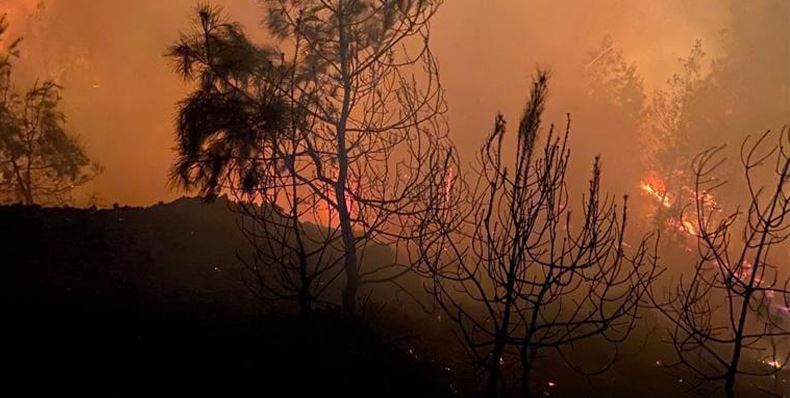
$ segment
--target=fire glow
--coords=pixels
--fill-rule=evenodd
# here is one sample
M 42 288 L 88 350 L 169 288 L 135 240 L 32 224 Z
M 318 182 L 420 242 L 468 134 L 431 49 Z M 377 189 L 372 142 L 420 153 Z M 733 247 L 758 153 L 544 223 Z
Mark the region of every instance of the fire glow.
M 659 208 L 670 209 L 675 205 L 674 201 L 667 192 L 667 187 L 664 179 L 654 172 L 650 172 L 647 177 L 640 182 L 640 187 L 641 193 L 654 201 Z M 698 237 L 699 229 L 695 223 L 686 219 L 682 215 L 679 217 L 673 217 L 668 219 L 664 222 L 666 227 L 692 237 Z M 713 200 L 705 197 L 703 203 Z M 692 193 L 691 198 L 693 201 L 694 196 Z
M 669 208 L 672 207 L 672 202 L 666 192 L 666 188 L 663 180 L 654 173 L 650 173 L 650 175 L 640 183 L 641 192 L 646 195 L 652 198 L 665 208 Z
M 659 209 L 675 209 L 679 213 L 683 213 L 679 207 L 685 204 L 679 202 L 684 202 L 690 204 L 699 203 L 707 210 L 721 211 L 713 195 L 709 192 L 703 191 L 698 193 L 686 186 L 681 187 L 680 191 L 682 194 L 679 198 L 669 194 L 667 185 L 664 178 L 655 172 L 649 172 L 647 176 L 640 182 L 640 191 L 642 195 L 651 199 Z M 688 219 L 685 214 L 680 214 L 668 218 L 664 221 L 664 225 L 669 229 L 691 237 L 698 237 L 700 232 L 697 222 Z

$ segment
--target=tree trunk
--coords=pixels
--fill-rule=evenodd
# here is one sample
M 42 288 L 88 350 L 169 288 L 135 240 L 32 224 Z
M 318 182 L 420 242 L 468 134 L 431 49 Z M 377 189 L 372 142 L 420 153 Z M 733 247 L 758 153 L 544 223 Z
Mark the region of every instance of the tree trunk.
M 21 187 L 21 191 L 23 195 L 22 195 L 24 200 L 24 204 L 30 206 L 34 204 L 34 200 L 32 196 L 32 194 L 30 190 L 23 187 Z
M 745 325 L 746 315 L 745 310 L 742 309 L 742 315 L 740 321 L 740 325 L 741 325 L 736 333 L 735 344 L 733 350 L 733 355 L 725 377 L 725 394 L 727 398 L 735 398 L 735 387 L 738 367 L 742 350 L 743 330 L 743 325 Z M 748 294 L 746 300 L 750 299 Z
M 502 338 L 498 337 L 495 342 L 492 352 L 491 364 L 486 387 L 486 397 L 491 398 L 497 398 L 499 394 L 499 387 L 501 376 L 501 363 L 500 361 L 504 352 L 504 342 Z
M 725 394 L 727 398 L 735 398 L 736 394 L 735 393 L 735 376 L 734 372 L 728 372 L 727 377 L 726 375 L 725 390 Z
M 534 351 L 526 347 L 522 348 L 522 376 L 521 380 L 522 388 L 522 396 L 526 398 L 531 397 L 530 382 L 530 377 L 532 369 L 533 360 L 536 356 Z
M 359 287 L 359 272 L 356 253 L 356 243 L 353 230 L 350 211 L 347 200 L 347 192 L 349 160 L 346 138 L 346 128 L 350 112 L 352 89 L 348 42 L 345 20 L 345 3 L 340 1 L 336 12 L 339 28 L 339 52 L 343 90 L 343 100 L 339 118 L 336 128 L 336 139 L 338 159 L 338 176 L 335 188 L 335 196 L 343 242 L 344 270 L 346 278 L 346 284 L 342 293 L 342 307 L 349 315 L 354 315 L 356 311 L 356 297 Z
M 312 313 L 312 302 L 310 292 L 310 282 L 306 276 L 306 267 L 307 265 L 304 257 L 302 257 L 300 266 L 302 275 L 301 276 L 301 285 L 298 294 L 298 303 L 300 311 L 302 315 L 306 315 Z
M 15 159 L 12 159 L 11 162 L 14 172 L 16 176 L 17 184 L 17 191 L 18 197 L 22 199 L 25 205 L 33 205 L 34 203 L 30 181 L 30 176 L 29 171 L 26 179 L 22 174 L 18 165 Z
M 348 210 L 344 202 L 339 202 L 341 203 L 339 212 L 343 242 L 344 256 L 344 270 L 346 278 L 346 284 L 342 293 L 342 302 L 343 308 L 349 315 L 354 315 L 356 311 L 356 297 L 359 287 L 359 272 L 357 262 L 355 240 Z
M 512 260 L 516 256 L 512 256 L 508 270 L 506 288 L 505 306 L 503 310 L 503 316 L 497 332 L 492 353 L 492 365 L 490 371 L 486 394 L 488 398 L 496 398 L 498 395 L 498 387 L 501 377 L 501 359 L 504 353 L 508 330 L 514 298 L 514 289 L 516 277 L 517 261 Z
M 293 205 L 292 211 L 293 229 L 296 242 L 298 247 L 300 284 L 298 294 L 298 303 L 300 311 L 304 316 L 312 312 L 312 298 L 310 290 L 312 279 L 309 274 L 307 254 L 306 255 L 302 232 L 300 227 L 298 206 L 298 202 Z M 295 175 L 292 181 L 293 197 L 297 199 L 297 183 Z

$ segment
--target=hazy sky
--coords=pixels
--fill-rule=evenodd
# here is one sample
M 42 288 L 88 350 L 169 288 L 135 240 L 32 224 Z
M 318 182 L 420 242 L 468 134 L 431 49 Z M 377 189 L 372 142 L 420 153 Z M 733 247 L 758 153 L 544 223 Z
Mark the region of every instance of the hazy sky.
M 40 8 L 35 0 L 0 0 L 0 8 L 9 11 L 13 35 L 25 35 L 23 59 L 17 73 L 22 81 L 52 76 L 64 85 L 65 110 L 71 127 L 82 139 L 90 155 L 103 165 L 105 172 L 87 188 L 87 192 L 97 192 L 106 206 L 114 202 L 141 206 L 181 195 L 167 186 L 167 172 L 173 158 L 173 122 L 176 103 L 188 89 L 172 71 L 162 53 L 189 24 L 197 0 L 45 0 Z M 720 51 L 719 33 L 729 25 L 728 8 L 724 0 L 446 0 L 433 25 L 433 48 L 440 61 L 442 78 L 448 97 L 451 132 L 463 155 L 470 155 L 487 132 L 497 110 L 515 120 L 527 93 L 530 75 L 538 65 L 552 68 L 554 81 L 548 115 L 551 120 L 574 110 L 572 104 L 562 100 L 578 94 L 579 72 L 589 52 L 609 33 L 625 56 L 637 62 L 648 87 L 660 85 L 676 65 L 677 58 L 686 54 L 696 38 L 704 40 L 708 53 Z M 228 16 L 241 22 L 256 39 L 265 40 L 265 33 L 257 26 L 262 14 L 256 0 L 226 0 L 213 2 L 224 6 Z

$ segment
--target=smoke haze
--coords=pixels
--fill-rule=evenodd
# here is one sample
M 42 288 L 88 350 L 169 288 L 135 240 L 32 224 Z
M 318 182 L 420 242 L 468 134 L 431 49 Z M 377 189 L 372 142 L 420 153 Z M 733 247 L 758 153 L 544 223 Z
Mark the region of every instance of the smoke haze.
M 487 134 L 497 111 L 516 124 L 535 66 L 550 68 L 553 82 L 546 122 L 563 123 L 566 111 L 573 115 L 575 160 L 588 165 L 593 155 L 602 154 L 605 173 L 611 169 L 613 180 L 640 157 L 636 148 L 625 147 L 619 137 L 635 135 L 635 131 L 617 132 L 607 131 L 606 116 L 587 113 L 584 74 L 590 52 L 599 47 L 603 37 L 610 34 L 614 48 L 637 67 L 647 93 L 662 86 L 698 38 L 710 60 L 725 54 L 723 31 L 732 31 L 735 9 L 729 1 L 711 0 L 697 1 L 561 0 L 447 0 L 432 24 L 432 46 L 440 62 L 442 81 L 446 87 L 452 136 L 466 162 L 470 161 L 483 137 Z M 12 36 L 24 36 L 18 81 L 31 82 L 37 78 L 52 77 L 65 87 L 63 94 L 69 125 L 80 137 L 90 156 L 103 165 L 104 173 L 81 192 L 83 196 L 96 192 L 105 206 L 115 202 L 142 206 L 181 195 L 168 187 L 167 174 L 173 158 L 173 122 L 176 103 L 189 88 L 174 74 L 162 53 L 191 22 L 196 0 L 146 0 L 122 1 L 72 0 L 0 0 L 0 9 L 8 11 Z M 264 14 L 255 0 L 226 0 L 212 2 L 223 7 L 229 18 L 241 22 L 255 40 L 267 39 L 258 23 Z M 753 45 L 788 49 L 788 37 L 779 36 Z M 754 3 L 779 4 L 780 20 L 787 24 L 788 4 L 768 0 Z M 613 188 L 628 191 L 634 189 L 631 176 Z M 787 121 L 787 112 L 784 120 L 774 120 L 775 126 Z

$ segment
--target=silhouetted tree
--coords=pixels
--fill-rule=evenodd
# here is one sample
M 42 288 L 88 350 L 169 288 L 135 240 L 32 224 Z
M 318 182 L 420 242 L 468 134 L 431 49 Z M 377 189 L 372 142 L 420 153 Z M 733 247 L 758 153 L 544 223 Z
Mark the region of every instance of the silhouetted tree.
M 788 122 L 790 118 L 787 105 L 790 101 L 790 76 L 787 72 L 790 68 L 790 50 L 787 39 L 790 34 L 790 3 L 782 0 L 765 0 L 746 2 L 734 0 L 727 0 L 722 3 L 722 9 L 727 10 L 730 16 L 729 26 L 721 35 L 718 53 L 703 69 L 707 74 L 687 107 L 687 126 L 693 145 L 688 156 L 689 160 L 713 143 L 728 144 L 727 148 L 722 151 L 722 155 L 733 159 L 737 158 L 739 145 L 747 132 L 774 129 Z M 742 189 L 747 185 L 740 178 L 741 174 L 738 162 L 727 162 L 716 169 L 719 176 L 733 176 L 729 188 L 718 192 L 717 200 L 727 206 L 736 206 L 749 193 Z M 687 186 L 692 187 L 692 175 L 686 175 Z M 770 178 L 768 174 L 759 178 Z M 684 172 L 691 169 L 686 165 Z
M 711 78 L 703 73 L 705 54 L 702 48 L 702 42 L 696 41 L 688 56 L 680 59 L 681 71 L 672 75 L 667 81 L 666 88 L 655 91 L 645 112 L 644 133 L 647 165 L 650 175 L 645 183 L 649 184 L 657 203 L 653 221 L 656 227 L 668 233 L 686 235 L 693 234 L 695 227 L 690 226 L 689 221 L 684 219 L 682 210 L 693 198 L 693 176 L 690 172 L 692 160 L 698 151 L 707 146 L 707 142 L 714 137 L 706 136 L 707 132 L 699 129 L 699 120 L 711 117 L 700 109 L 701 93 L 712 85 Z
M 504 143 L 507 124 L 502 116 L 497 116 L 494 129 L 481 149 L 477 181 L 469 188 L 460 183 L 452 184 L 447 192 L 437 192 L 434 210 L 422 224 L 431 231 L 422 235 L 419 244 L 423 269 L 431 279 L 430 290 L 446 315 L 456 324 L 458 335 L 474 361 L 486 373 L 485 394 L 490 397 L 498 396 L 503 379 L 503 366 L 512 361 L 520 365 L 522 392 L 530 397 L 529 378 L 535 363 L 545 349 L 562 354 L 576 342 L 599 337 L 615 343 L 624 339 L 632 329 L 645 284 L 652 278 L 655 267 L 645 238 L 635 246 L 633 256 L 627 256 L 624 242 L 626 218 L 625 200 L 621 211 L 611 198 L 600 196 L 600 166 L 596 158 L 580 218 L 571 219 L 565 177 L 570 152 L 567 143 L 570 121 L 564 135 L 556 136 L 553 127 L 548 132 L 542 153 L 536 151 L 548 86 L 548 74 L 540 71 L 533 82 L 530 97 L 520 122 L 514 147 Z M 513 163 L 508 162 L 507 148 L 513 148 L 515 155 Z
M 406 272 L 395 264 L 385 264 L 373 270 L 360 270 L 360 251 L 368 241 L 389 240 L 396 219 L 420 211 L 414 198 L 425 188 L 426 177 L 435 170 L 430 166 L 441 157 L 439 144 L 445 133 L 441 116 L 445 108 L 442 90 L 438 78 L 438 66 L 429 47 L 429 22 L 441 2 L 433 0 L 346 0 L 326 1 L 264 0 L 269 9 L 267 21 L 269 29 L 288 45 L 301 42 L 306 50 L 294 56 L 298 65 L 299 97 L 295 101 L 316 123 L 303 134 L 306 152 L 312 166 L 309 174 L 299 173 L 314 192 L 325 196 L 325 202 L 336 216 L 341 235 L 345 278 L 343 305 L 348 312 L 355 312 L 357 292 L 361 284 L 388 281 Z
M 640 156 L 634 156 L 633 150 L 642 144 L 640 135 L 644 108 L 646 104 L 645 88 L 635 62 L 627 60 L 617 43 L 607 34 L 598 47 L 589 52 L 584 67 L 584 85 L 585 95 L 575 99 L 580 102 L 576 119 L 584 118 L 585 124 L 591 131 L 595 131 L 594 139 L 617 144 L 591 148 L 613 162 L 618 169 L 618 178 L 612 182 L 614 189 L 629 192 L 638 186 L 643 174 L 644 164 Z
M 196 89 L 181 102 L 177 127 L 178 157 L 172 173 L 172 180 L 188 189 L 197 188 L 206 199 L 212 199 L 221 193 L 228 193 L 238 202 L 234 208 L 241 214 L 240 229 L 253 248 L 252 258 L 241 257 L 249 270 L 248 285 L 264 304 L 273 306 L 283 300 L 297 302 L 302 313 L 309 312 L 320 295 L 315 289 L 317 275 L 310 266 L 315 266 L 306 246 L 302 221 L 305 202 L 299 182 L 286 163 L 293 162 L 299 149 L 301 118 L 285 91 L 289 89 L 289 67 L 274 49 L 255 45 L 248 40 L 239 25 L 224 20 L 220 10 L 205 4 L 197 8 L 197 22 L 193 30 L 182 35 L 179 41 L 169 49 L 168 55 L 174 62 L 178 73 L 186 80 L 196 82 Z
M 438 168 L 432 166 L 446 157 L 443 92 L 439 83 L 436 62 L 429 48 L 429 21 L 440 3 L 435 1 L 338 0 L 334 1 L 266 1 L 268 30 L 278 39 L 279 49 L 252 45 L 237 24 L 223 22 L 216 11 L 205 5 L 199 12 L 201 25 L 196 33 L 184 36 L 167 54 L 177 61 L 178 71 L 199 88 L 181 104 L 179 131 L 180 157 L 173 176 L 188 187 L 199 187 L 209 198 L 227 189 L 245 193 L 249 200 L 279 205 L 290 226 L 289 235 L 298 241 L 304 234 L 295 231 L 300 220 L 311 219 L 327 227 L 325 231 L 311 237 L 313 244 L 298 244 L 299 257 L 321 258 L 329 245 L 339 247 L 345 281 L 341 303 L 349 313 L 355 313 L 358 288 L 366 283 L 389 282 L 409 271 L 410 265 L 397 260 L 383 261 L 373 269 L 361 269 L 361 254 L 369 244 L 398 242 L 409 238 L 405 220 L 423 211 L 420 199 Z
M 636 129 L 639 125 L 645 103 L 644 86 L 641 77 L 638 72 L 636 63 L 627 61 L 622 52 L 616 45 L 611 36 L 607 35 L 603 39 L 599 47 L 588 54 L 589 61 L 584 67 L 588 75 L 586 81 L 588 85 L 588 96 L 597 102 L 603 102 L 615 108 L 612 116 L 622 117 L 633 131 L 629 132 L 636 136 Z
M 0 55 L 0 197 L 4 200 L 19 200 L 26 204 L 60 204 L 66 202 L 75 188 L 86 183 L 95 177 L 99 171 L 99 167 L 89 159 L 75 138 L 66 131 L 64 114 L 59 109 L 61 87 L 49 80 L 36 84 L 22 95 L 16 93 L 12 78 L 13 59 L 19 57 L 19 39 L 8 44 L 4 53 Z M 4 15 L 0 20 L 0 39 L 7 29 Z
M 790 5 L 782 0 L 764 0 L 749 2 L 727 0 L 722 4 L 731 17 L 729 27 L 721 34 L 720 53 L 711 64 L 709 82 L 698 92 L 694 112 L 696 117 L 691 121 L 691 128 L 709 142 L 722 142 L 723 138 L 737 137 L 738 144 L 745 132 L 755 129 L 768 130 L 777 120 L 786 121 L 788 117 L 787 105 L 790 95 L 787 89 L 790 79 L 787 71 L 790 67 L 790 48 L 787 44 L 787 37 L 790 33 Z M 728 172 L 737 173 L 737 162 L 733 162 Z M 732 156 L 737 156 L 738 145 L 732 145 Z
M 712 148 L 699 154 L 693 161 L 695 201 L 692 208 L 699 230 L 697 237 L 699 258 L 688 276 L 683 275 L 662 297 L 651 290 L 650 296 L 654 304 L 670 323 L 669 340 L 678 356 L 678 362 L 669 366 L 681 366 L 691 371 L 700 381 L 699 389 L 705 390 L 707 382 L 720 382 L 713 391 L 722 389 L 728 398 L 736 396 L 736 383 L 740 376 L 767 376 L 775 374 L 787 365 L 790 354 L 777 351 L 790 336 L 790 278 L 782 280 L 777 264 L 787 261 L 787 254 L 773 252 L 788 239 L 790 207 L 788 184 L 790 180 L 790 154 L 786 151 L 790 142 L 788 131 L 783 129 L 779 145 L 765 149 L 768 132 L 755 141 L 747 138 L 740 149 L 750 199 L 744 212 L 739 210 L 726 214 L 712 199 L 712 193 L 726 183 L 713 173 L 722 162 L 718 157 L 723 147 Z M 764 167 L 772 167 L 776 177 L 766 188 L 755 181 L 755 172 Z
M 681 71 L 672 75 L 667 81 L 665 89 L 655 90 L 646 109 L 645 122 L 645 145 L 648 150 L 647 157 L 649 171 L 654 174 L 653 188 L 658 200 L 654 220 L 658 228 L 670 231 L 678 231 L 677 227 L 667 228 L 668 223 L 683 227 L 682 220 L 675 220 L 679 215 L 689 193 L 687 191 L 692 184 L 692 179 L 688 172 L 699 143 L 693 135 L 697 132 L 690 126 L 696 116 L 693 111 L 698 92 L 708 83 L 702 71 L 704 55 L 701 42 L 697 41 L 686 58 L 680 59 Z

